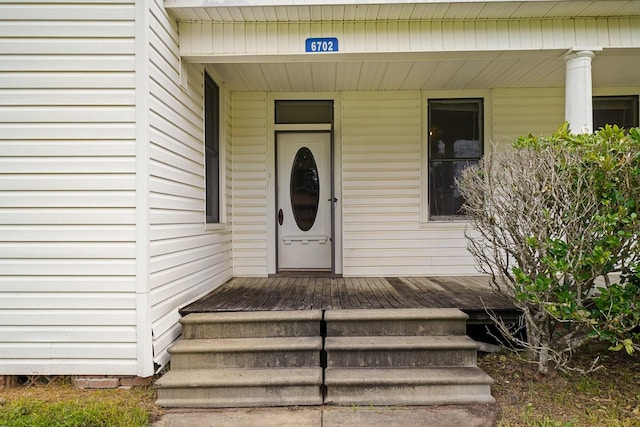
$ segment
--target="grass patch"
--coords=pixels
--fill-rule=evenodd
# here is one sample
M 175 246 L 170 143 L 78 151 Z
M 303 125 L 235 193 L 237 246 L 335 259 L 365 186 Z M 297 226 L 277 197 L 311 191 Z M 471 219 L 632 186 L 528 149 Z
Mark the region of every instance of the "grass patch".
M 492 394 L 496 399 L 499 412 L 497 426 L 577 427 L 587 426 L 640 427 L 640 356 L 628 356 L 623 353 L 603 352 L 600 359 L 603 368 L 589 375 L 558 373 L 546 376 L 539 375 L 534 366 L 522 360 L 518 355 L 508 354 L 481 355 L 478 360 L 479 366 L 495 379 Z M 110 426 L 147 426 L 159 417 L 161 410 L 154 405 L 155 393 L 151 387 L 133 388 L 129 390 L 83 390 L 60 384 L 44 386 L 15 388 L 0 390 L 0 427 Z M 586 367 L 594 355 L 586 354 L 582 356 Z
M 157 408 L 153 405 L 154 395 L 153 389 L 138 387 L 127 390 L 120 389 L 100 390 L 83 390 L 61 385 L 43 386 L 0 390 L 0 427 L 34 427 L 75 426 L 90 427 L 107 426 L 122 427 L 147 426 L 157 415 Z
M 562 427 L 587 426 L 636 427 L 640 425 L 640 357 L 621 353 L 603 352 L 600 358 L 601 369 L 590 374 L 571 374 L 557 373 L 546 376 L 538 374 L 535 366 L 529 364 L 517 355 L 486 355 L 479 358 L 479 364 L 495 381 L 492 392 L 500 409 L 498 426 L 523 426 Z M 585 354 L 577 357 L 584 360 L 584 367 L 593 358 L 594 354 Z

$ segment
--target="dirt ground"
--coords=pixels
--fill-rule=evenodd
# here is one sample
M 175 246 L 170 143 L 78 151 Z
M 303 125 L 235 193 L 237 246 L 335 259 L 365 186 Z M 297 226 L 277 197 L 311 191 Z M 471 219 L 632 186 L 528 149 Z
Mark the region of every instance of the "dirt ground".
M 479 364 L 495 381 L 492 391 L 498 406 L 498 426 L 538 425 L 547 426 L 640 426 L 640 357 L 634 354 L 630 356 L 623 352 L 613 352 L 604 350 L 598 353 L 589 353 L 576 356 L 576 362 L 584 367 L 589 366 L 594 357 L 599 357 L 599 369 L 589 374 L 554 372 L 548 375 L 538 374 L 536 365 L 528 363 L 522 355 L 508 354 L 497 354 L 483 355 L 479 356 Z

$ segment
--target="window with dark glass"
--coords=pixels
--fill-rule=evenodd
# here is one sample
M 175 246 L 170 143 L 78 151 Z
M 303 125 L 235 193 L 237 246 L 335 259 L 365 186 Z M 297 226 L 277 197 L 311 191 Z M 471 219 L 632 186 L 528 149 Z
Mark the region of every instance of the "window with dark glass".
M 311 151 L 307 147 L 303 147 L 298 150 L 293 161 L 290 180 L 290 198 L 294 217 L 297 225 L 303 231 L 309 231 L 315 222 L 318 210 L 320 190 L 320 185 L 317 165 L 314 157 Z
M 603 127 L 607 124 L 612 125 L 616 125 L 627 130 L 633 127 L 638 127 L 639 123 L 638 100 L 638 96 L 603 96 L 603 97 L 593 97 L 593 129 L 597 130 Z
M 333 119 L 333 101 L 327 100 L 275 100 L 275 124 L 323 124 L 332 123 Z
M 428 101 L 428 123 L 429 127 L 428 146 L 428 174 L 429 218 L 439 220 L 452 219 L 463 216 L 465 212 L 461 210 L 464 200 L 456 184 L 456 180 L 464 168 L 479 161 L 483 154 L 483 99 L 442 99 Z
M 216 223 L 220 222 L 220 181 L 219 177 L 220 169 L 219 151 L 220 145 L 220 123 L 219 88 L 217 84 L 212 80 L 208 74 L 205 74 L 204 89 L 204 110 L 205 144 L 206 202 L 206 223 Z

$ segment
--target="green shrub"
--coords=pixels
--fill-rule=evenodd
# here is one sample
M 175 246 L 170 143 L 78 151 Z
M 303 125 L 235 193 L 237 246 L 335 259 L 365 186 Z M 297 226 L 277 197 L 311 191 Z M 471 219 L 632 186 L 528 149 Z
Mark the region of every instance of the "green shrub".
M 590 340 L 606 340 L 613 349 L 625 349 L 630 353 L 639 347 L 637 329 L 640 320 L 640 129 L 631 129 L 628 134 L 616 127 L 608 126 L 595 134 L 571 135 L 566 124 L 550 138 L 525 137 L 518 139 L 511 151 L 490 153 L 479 165 L 467 169 L 458 184 L 466 200 L 465 208 L 472 217 L 472 230 L 467 233 L 470 249 L 482 269 L 491 274 L 496 288 L 508 295 L 523 312 L 527 329 L 526 346 L 533 351 L 541 371 L 546 372 L 550 361 L 567 368 L 571 353 Z

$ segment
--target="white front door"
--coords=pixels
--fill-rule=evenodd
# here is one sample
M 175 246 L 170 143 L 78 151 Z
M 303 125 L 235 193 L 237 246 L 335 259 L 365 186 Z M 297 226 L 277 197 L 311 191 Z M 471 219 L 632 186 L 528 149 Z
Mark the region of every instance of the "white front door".
M 331 212 L 333 208 L 331 185 L 331 134 L 326 132 L 277 133 L 277 163 L 278 185 L 277 227 L 278 241 L 278 270 L 330 270 L 332 266 L 332 223 Z

